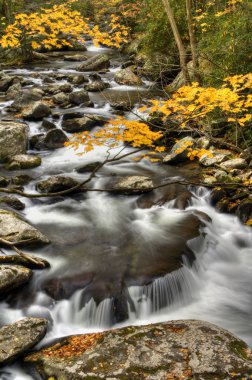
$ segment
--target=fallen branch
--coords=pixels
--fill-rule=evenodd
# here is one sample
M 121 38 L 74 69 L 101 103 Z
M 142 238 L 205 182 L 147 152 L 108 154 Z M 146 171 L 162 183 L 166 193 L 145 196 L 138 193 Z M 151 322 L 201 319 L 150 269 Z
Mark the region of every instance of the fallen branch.
M 31 240 L 33 239 L 25 240 L 27 241 L 13 242 L 9 242 L 9 241 L 5 239 L 0 237 L 0 244 L 11 248 L 18 254 L 16 255 L 12 255 L 0 256 L 0 264 L 15 264 L 22 265 L 29 268 L 34 269 L 44 269 L 50 267 L 50 264 L 46 260 L 36 257 L 32 255 L 26 254 L 19 250 L 16 246 L 17 245 Z

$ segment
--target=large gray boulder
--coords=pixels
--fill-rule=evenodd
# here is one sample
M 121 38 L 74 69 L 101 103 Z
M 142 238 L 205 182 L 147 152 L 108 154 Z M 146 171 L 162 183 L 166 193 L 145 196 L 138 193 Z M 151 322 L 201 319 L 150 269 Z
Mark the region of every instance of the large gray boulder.
M 54 193 L 70 189 L 78 185 L 78 182 L 70 177 L 62 176 L 52 176 L 45 180 L 43 180 L 37 183 L 36 187 L 38 191 L 43 192 L 50 193 Z
M 195 147 L 196 142 L 193 138 L 189 136 L 184 138 L 180 140 L 172 147 L 171 151 L 168 155 L 164 157 L 163 162 L 167 164 L 177 164 L 189 160 L 188 155 L 189 151 L 188 149 Z
M 40 351 L 29 355 L 25 358 L 25 362 L 34 365 L 43 378 L 55 378 L 63 380 L 102 379 L 118 380 L 122 379 L 139 380 L 211 380 L 249 379 L 252 372 L 252 352 L 244 342 L 224 329 L 206 322 L 193 320 L 179 320 L 152 325 L 127 327 L 105 332 L 68 337 L 55 344 Z
M 16 155 L 12 157 L 6 167 L 9 170 L 16 170 L 31 169 L 40 166 L 42 161 L 40 157 L 35 155 L 19 154 L 21 155 Z
M 141 86 L 143 83 L 141 79 L 135 74 L 133 72 L 130 68 L 128 68 L 120 70 L 116 73 L 114 78 L 117 83 L 121 85 L 137 86 Z
M 32 275 L 32 271 L 29 269 L 21 266 L 13 265 L 0 265 L 0 295 L 1 297 L 5 295 L 7 293 L 23 285 L 29 281 L 31 279 Z
M 0 328 L 0 365 L 4 365 L 9 364 L 16 360 L 19 357 L 35 346 L 38 342 L 42 340 L 46 333 L 48 323 L 46 319 L 40 318 L 25 318 L 17 322 Z
M 140 194 L 150 190 L 154 185 L 152 180 L 150 177 L 144 176 L 128 176 L 120 179 L 115 183 L 114 188 L 118 193 L 129 194 Z
M 0 122 L 0 162 L 5 162 L 11 157 L 18 154 L 25 154 L 28 141 L 28 127 L 25 123 L 11 122 Z
M 47 244 L 50 242 L 47 237 L 42 234 L 39 230 L 29 224 L 24 220 L 17 214 L 13 212 L 0 209 L 0 237 L 10 242 L 20 243 L 22 240 L 23 244 Z
M 86 72 L 93 71 L 97 71 L 109 68 L 110 66 L 110 61 L 108 56 L 104 54 L 100 54 L 102 55 L 96 55 L 90 58 L 85 61 L 80 65 L 77 68 L 77 70 Z
M 89 131 L 95 127 L 99 126 L 103 126 L 107 121 L 104 117 L 97 115 L 93 115 L 89 114 L 91 115 L 86 115 L 82 117 L 78 118 L 70 118 L 65 120 L 63 119 L 62 125 L 62 129 L 69 133 L 77 133 L 85 131 Z

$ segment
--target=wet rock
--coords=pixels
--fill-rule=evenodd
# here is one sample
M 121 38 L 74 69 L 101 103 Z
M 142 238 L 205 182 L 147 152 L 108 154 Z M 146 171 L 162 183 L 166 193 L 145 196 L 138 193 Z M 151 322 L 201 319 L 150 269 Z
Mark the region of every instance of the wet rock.
M 4 296 L 11 291 L 15 289 L 20 287 L 25 284 L 30 280 L 32 276 L 32 272 L 31 270 L 21 266 L 11 265 L 0 265 L 0 297 Z M 0 350 L 0 357 L 1 355 L 1 348 Z M 0 337 L 0 341 L 1 343 L 1 339 Z M 0 335 L 1 337 L 1 332 Z
M 41 127 L 47 130 L 49 130 L 57 128 L 55 124 L 51 121 L 47 119 L 44 118 L 42 122 Z
M 141 86 L 143 83 L 141 79 L 135 74 L 133 72 L 130 68 L 126 68 L 126 69 L 119 70 L 118 73 L 117 71 L 114 78 L 117 83 L 121 85 L 137 86 Z
M 13 362 L 32 348 L 39 342 L 42 340 L 46 333 L 48 323 L 46 319 L 38 318 L 25 318 L 15 323 L 11 324 L 5 326 L 0 329 L 0 366 L 4 365 L 9 364 Z
M 12 77 L 7 75 L 3 75 L 0 80 L 0 92 L 6 92 L 9 88 L 12 85 L 13 81 L 14 78 Z
M 154 185 L 152 180 L 150 177 L 142 176 L 127 176 L 129 177 L 122 178 L 117 182 L 115 183 L 114 188 L 118 193 L 129 194 L 140 194 L 144 192 L 149 191 Z
M 36 102 L 29 107 L 23 111 L 23 115 L 25 119 L 30 120 L 41 120 L 45 117 L 47 117 L 51 115 L 51 110 L 49 106 L 46 103 L 42 102 L 38 101 L 40 102 Z
M 55 128 L 55 129 L 50 130 L 44 135 L 39 135 L 34 144 L 33 143 L 33 148 L 38 149 L 36 150 L 46 149 L 53 150 L 51 149 L 56 149 L 64 147 L 64 145 L 68 140 L 68 138 L 64 132 L 60 129 Z
M 25 154 L 28 141 L 28 128 L 26 124 L 14 122 L 0 122 L 0 161 L 5 162 L 11 157 L 17 154 Z
M 245 223 L 252 219 L 252 200 L 250 199 L 245 199 L 245 200 L 241 202 L 237 209 L 236 214 L 240 219 L 243 223 Z
M 56 94 L 52 97 L 53 102 L 58 105 L 67 105 L 69 100 L 69 96 L 66 94 L 62 92 L 60 92 Z
M 99 161 L 95 162 L 93 162 L 89 164 L 82 166 L 76 169 L 77 172 L 81 174 L 91 172 L 98 166 L 102 163 Z
M 76 118 L 63 120 L 62 125 L 62 129 L 69 133 L 77 133 L 85 131 L 89 131 L 93 128 L 99 126 L 103 126 L 108 121 L 103 117 L 98 115 L 94 115 L 90 114 L 80 118 Z
M 224 154 L 217 153 L 213 153 L 213 157 L 210 157 L 206 154 L 201 157 L 199 161 L 201 165 L 205 166 L 206 167 L 212 166 L 220 164 L 225 161 L 228 160 L 228 155 Z
M 116 102 L 110 103 L 110 106 L 116 110 L 118 111 L 122 111 L 126 112 L 132 109 L 133 108 L 133 104 L 129 103 L 131 102 L 123 101 L 120 101 Z
M 46 75 L 43 79 L 43 82 L 47 84 L 51 84 L 55 82 L 54 81 L 51 77 L 47 76 Z
M 175 144 L 172 148 L 170 154 L 164 157 L 163 162 L 167 164 L 176 164 L 189 160 L 188 156 L 189 150 L 188 152 L 188 148 L 193 148 L 195 145 L 195 140 L 191 137 L 190 136 L 182 139 Z
M 18 186 L 22 186 L 27 184 L 34 179 L 30 176 L 26 174 L 22 174 L 14 177 L 12 177 L 11 181 L 14 185 Z
M 20 243 L 22 240 L 23 244 L 47 244 L 50 242 L 46 236 L 45 236 L 38 230 L 29 224 L 17 214 L 11 211 L 0 209 L 0 237 L 10 242 Z
M 87 56 L 82 54 L 75 54 L 73 55 L 65 55 L 64 57 L 64 61 L 77 62 L 82 62 L 87 60 Z
M 75 105 L 87 104 L 88 106 L 90 103 L 90 99 L 88 94 L 87 91 L 83 90 L 78 91 L 72 92 L 69 96 L 69 102 Z
M 23 89 L 21 93 L 17 94 L 17 97 L 12 105 L 12 107 L 18 110 L 19 111 L 21 111 L 26 107 L 36 102 L 41 100 L 44 94 L 43 90 L 38 88 L 33 88 L 29 89 Z
M 45 92 L 50 95 L 55 95 L 59 93 L 67 93 L 67 94 L 71 92 L 72 91 L 72 87 L 69 83 L 65 83 L 63 84 L 55 84 L 50 86 L 46 86 L 44 89 Z
M 110 87 L 109 83 L 104 82 L 100 80 L 96 80 L 89 83 L 90 84 L 85 85 L 85 90 L 89 92 L 100 92 Z
M 85 72 L 92 71 L 97 71 L 109 68 L 110 66 L 110 61 L 108 56 L 104 54 L 100 54 L 102 55 L 96 55 L 88 59 L 76 68 L 78 69 L 76 70 L 83 71 L 87 71 Z
M 60 176 L 53 176 L 45 180 L 38 182 L 36 185 L 37 190 L 44 193 L 54 193 L 70 189 L 77 185 L 78 185 L 78 181 L 75 180 L 70 177 Z
M 221 168 L 228 170 L 231 169 L 243 169 L 247 167 L 248 165 L 245 159 L 241 158 L 237 158 L 235 159 L 231 159 L 224 162 L 220 164 Z
M 7 206 L 16 210 L 20 210 L 20 211 L 24 209 L 25 208 L 25 204 L 19 200 L 19 199 L 15 197 L 3 196 L 4 197 L 0 197 L 0 204 L 5 204 Z
M 14 170 L 31 169 L 37 167 L 41 165 L 41 159 L 39 156 L 23 154 L 21 155 L 16 155 L 12 157 L 8 164 L 6 164 L 6 168 L 9 170 Z
M 16 98 L 21 92 L 22 91 L 22 87 L 20 83 L 15 83 L 17 84 L 13 84 L 8 90 L 6 94 L 6 100 L 12 100 Z
M 202 380 L 231 379 L 234 373 L 239 373 L 239 378 L 248 377 L 252 374 L 251 351 L 244 342 L 227 331 L 213 324 L 197 320 L 177 320 L 169 322 L 142 326 L 127 327 L 120 329 L 93 334 L 80 335 L 64 338 L 51 346 L 29 355 L 25 358 L 25 362 L 32 364 L 44 378 L 53 377 L 65 380 L 70 379 L 74 380 L 91 379 L 111 379 L 115 380 L 124 379 L 136 380 L 181 379 L 189 380 L 193 377 Z
M 215 206 L 218 202 L 225 198 L 226 196 L 227 195 L 225 190 L 220 188 L 217 188 L 213 189 L 211 193 L 210 198 L 211 205 Z
M 241 158 L 245 159 L 248 163 L 252 160 L 252 146 L 250 147 L 249 147 L 243 151 L 240 155 L 240 159 Z
M 0 176 L 0 187 L 1 187 L 3 188 L 8 186 L 10 182 L 10 179 L 6 177 Z
M 69 76 L 68 81 L 69 79 L 69 82 L 75 85 L 80 85 L 86 82 L 88 82 L 88 80 L 84 75 L 80 74 L 76 74 L 76 75 Z

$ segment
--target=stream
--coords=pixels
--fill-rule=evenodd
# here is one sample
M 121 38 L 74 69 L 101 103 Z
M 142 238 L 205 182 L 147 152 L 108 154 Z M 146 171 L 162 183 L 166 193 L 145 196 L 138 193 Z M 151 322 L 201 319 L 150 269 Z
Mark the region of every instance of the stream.
M 52 199 L 22 199 L 26 206 L 22 214 L 26 220 L 46 235 L 53 243 L 35 251 L 25 250 L 49 261 L 52 268 L 42 271 L 35 271 L 32 281 L 19 292 L 9 297 L 0 304 L 0 315 L 1 325 L 14 322 L 25 316 L 44 317 L 49 320 L 49 331 L 39 346 L 63 336 L 96 331 L 129 325 L 147 324 L 177 319 L 200 319 L 214 323 L 231 331 L 252 346 L 252 229 L 241 224 L 237 217 L 219 213 L 210 205 L 208 189 L 193 187 L 189 189 L 193 195 L 185 210 L 177 209 L 173 200 L 160 204 L 152 204 L 150 197 L 141 195 L 137 196 L 111 195 L 104 192 L 91 192 Z M 95 108 L 76 107 L 70 110 L 99 114 L 111 118 L 110 102 L 125 100 L 137 105 L 145 98 L 157 96 L 159 91 L 147 80 L 142 87 L 120 86 L 114 82 L 113 77 L 125 58 L 105 48 L 96 48 L 90 45 L 87 54 L 91 56 L 103 52 L 111 55 L 112 65 L 108 73 L 102 75 L 103 79 L 110 82 L 111 87 L 100 93 L 89 93 Z M 25 188 L 25 192 L 35 192 L 35 182 L 53 175 L 67 175 L 81 182 L 88 177 L 88 173 L 79 173 L 75 170 L 87 164 L 103 160 L 107 153 L 106 147 L 97 147 L 81 157 L 72 148 L 62 148 L 52 151 L 35 151 L 42 157 L 42 166 L 26 172 L 34 178 Z M 145 160 L 136 163 L 129 157 L 117 162 L 105 165 L 97 174 L 92 183 L 93 188 L 102 188 L 116 178 L 133 175 L 145 175 L 151 177 L 156 184 L 170 179 L 187 177 L 186 171 L 181 168 L 151 163 Z M 10 70 L 5 72 L 31 79 L 38 86 L 42 84 L 41 78 L 52 73 L 75 73 L 76 62 L 67 62 L 59 57 L 51 63 Z M 18 364 L 0 370 L 0 380 L 23 380 L 34 379 L 33 375 L 29 375 Z M 29 122 L 30 136 L 41 132 L 41 122 Z M 194 225 L 197 217 L 203 220 L 199 236 L 194 236 Z M 57 109 L 60 115 L 56 123 L 61 129 L 62 116 L 65 110 Z M 0 108 L 5 116 L 5 108 L 12 103 L 2 101 Z M 2 175 L 11 175 L 3 167 Z M 128 118 L 136 117 L 129 112 Z M 37 79 L 34 73 L 40 74 Z

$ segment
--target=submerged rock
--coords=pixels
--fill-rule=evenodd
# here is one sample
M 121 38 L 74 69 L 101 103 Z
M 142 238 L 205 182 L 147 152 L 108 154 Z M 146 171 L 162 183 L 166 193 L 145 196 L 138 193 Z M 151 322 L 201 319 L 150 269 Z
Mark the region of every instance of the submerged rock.
M 4 365 L 9 364 L 16 360 L 19 357 L 35 346 L 38 342 L 42 340 L 46 333 L 47 329 L 47 320 L 40 318 L 25 318 L 15 323 L 11 324 L 5 326 L 0 329 L 0 365 Z
M 43 180 L 37 183 L 36 187 L 40 192 L 53 193 L 54 193 L 70 189 L 77 185 L 78 185 L 78 181 L 75 180 L 70 177 L 60 176 L 53 176 L 45 180 Z
M 141 79 L 135 74 L 133 72 L 130 68 L 128 68 L 120 70 L 116 73 L 114 78 L 117 83 L 121 85 L 137 86 L 141 86 L 143 83 Z
M 87 71 L 85 72 L 92 71 L 97 71 L 109 68 L 110 66 L 110 61 L 108 56 L 104 54 L 100 54 L 102 55 L 96 55 L 90 58 L 85 61 L 80 65 L 77 68 L 77 70 L 82 71 Z
M 11 122 L 0 122 L 0 161 L 7 161 L 11 157 L 18 154 L 23 154 L 26 152 L 26 148 L 28 143 L 28 129 L 27 125 L 23 123 Z
M 17 155 L 13 156 L 9 162 L 6 166 L 7 169 L 10 170 L 16 170 L 29 169 L 37 167 L 41 165 L 41 159 L 39 156 L 23 154 L 21 155 Z
M 0 295 L 1 297 L 8 293 L 9 292 L 23 285 L 28 282 L 31 278 L 32 276 L 32 272 L 31 270 L 21 266 L 13 265 L 0 265 Z M 1 346 L 1 342 L 0 340 L 0 344 Z M 1 353 L 1 348 L 0 351 Z
M 106 332 L 74 336 L 65 338 L 55 344 L 30 355 L 25 358 L 25 362 L 34 365 L 43 378 L 54 377 L 62 380 L 103 379 L 157 380 L 166 379 L 192 380 L 192 378 L 203 380 L 231 379 L 234 374 L 239 374 L 239 378 L 249 378 L 252 373 L 252 352 L 244 342 L 224 329 L 207 322 L 191 320 L 179 320 L 154 325 L 127 327 Z
M 14 242 L 18 243 L 22 241 L 23 242 L 27 241 L 26 245 L 27 244 L 47 244 L 50 242 L 47 237 L 42 234 L 39 230 L 29 224 L 25 221 L 17 214 L 13 212 L 0 209 L 0 237 L 10 242 Z

